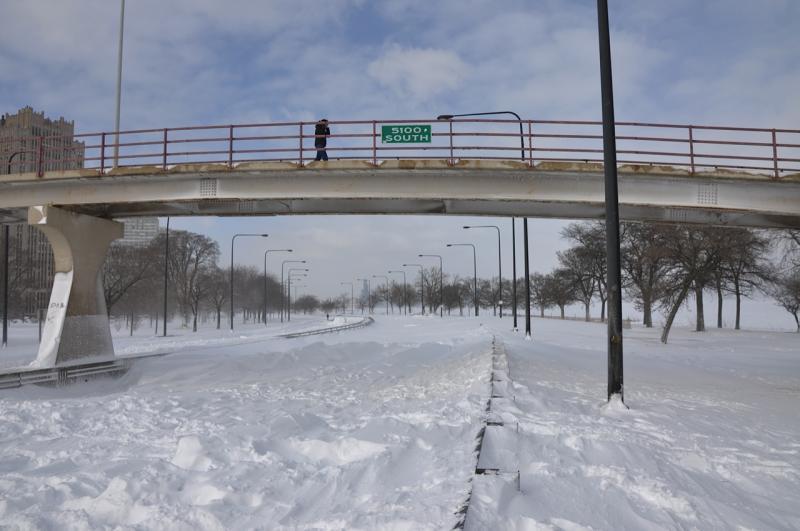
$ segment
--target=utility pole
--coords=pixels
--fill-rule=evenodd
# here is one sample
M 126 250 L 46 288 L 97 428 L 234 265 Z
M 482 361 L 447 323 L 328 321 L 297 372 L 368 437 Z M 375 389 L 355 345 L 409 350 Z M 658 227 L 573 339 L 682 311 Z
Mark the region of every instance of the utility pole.
M 620 249 L 617 166 L 615 132 L 615 125 L 608 4 L 607 0 L 598 0 L 598 22 L 603 128 L 606 225 L 607 273 L 608 299 L 608 382 L 607 393 L 609 401 L 616 393 L 623 401 L 623 350 Z

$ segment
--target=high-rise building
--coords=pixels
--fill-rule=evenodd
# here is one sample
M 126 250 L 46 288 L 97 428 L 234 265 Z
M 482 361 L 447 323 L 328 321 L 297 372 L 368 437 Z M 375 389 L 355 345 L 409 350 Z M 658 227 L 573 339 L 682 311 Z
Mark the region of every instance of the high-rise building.
M 0 174 L 34 172 L 39 170 L 38 161 L 42 161 L 42 171 L 56 171 L 82 168 L 84 163 L 85 143 L 74 140 L 74 122 L 66 121 L 62 116 L 57 120 L 46 118 L 43 112 L 37 113 L 29 105 L 12 114 L 3 114 L 0 118 L 0 162 Z
M 46 117 L 43 112 L 36 113 L 29 105 L 12 114 L 3 114 L 0 118 L 0 174 L 34 172 L 39 170 L 38 163 L 42 161 L 42 171 L 54 171 L 83 168 L 85 144 L 74 140 L 74 122 L 65 120 L 62 116 L 57 121 Z M 21 224 L 12 227 L 10 245 L 11 265 L 9 269 L 12 285 L 9 293 L 12 297 L 11 310 L 17 316 L 37 316 L 38 310 L 47 308 L 54 275 L 54 262 L 51 247 L 45 235 L 36 228 Z

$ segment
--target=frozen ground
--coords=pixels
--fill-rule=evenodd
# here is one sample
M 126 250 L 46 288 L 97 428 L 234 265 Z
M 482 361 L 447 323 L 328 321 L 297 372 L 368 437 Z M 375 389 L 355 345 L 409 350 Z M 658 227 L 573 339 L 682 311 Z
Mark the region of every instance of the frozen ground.
M 372 326 L 353 331 L 290 340 L 272 338 L 278 328 L 242 327 L 233 336 L 211 330 L 163 339 L 116 337 L 119 353 L 177 350 L 178 354 L 141 362 L 125 378 L 60 389 L 29 387 L 0 393 L 0 527 L 30 529 L 450 529 L 459 520 L 456 512 L 474 486 L 467 529 L 800 529 L 800 335 L 790 333 L 675 330 L 669 346 L 658 343 L 658 330 L 626 330 L 626 401 L 631 409 L 605 404 L 605 325 L 535 319 L 533 343 L 508 331 L 509 319 L 380 318 Z M 503 418 L 504 426 L 488 427 L 482 458 L 505 473 L 474 477 L 474 445 L 490 390 L 490 342 L 494 332 L 505 346 L 509 368 L 502 398 L 492 400 L 492 410 Z M 307 319 L 292 322 L 294 330 L 323 324 Z M 21 338 L 8 352 L 23 352 Z

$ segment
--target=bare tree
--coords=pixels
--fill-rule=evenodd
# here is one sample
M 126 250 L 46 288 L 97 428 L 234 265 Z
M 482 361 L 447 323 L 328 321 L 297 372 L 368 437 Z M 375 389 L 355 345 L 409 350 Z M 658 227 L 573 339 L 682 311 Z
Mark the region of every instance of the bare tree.
M 720 282 L 721 287 L 735 296 L 736 304 L 735 329 L 740 330 L 741 314 L 741 297 L 748 297 L 756 290 L 766 291 L 768 283 L 773 282 L 775 275 L 767 262 L 767 257 L 770 247 L 769 240 L 762 235 L 751 230 L 738 228 L 729 228 L 724 231 L 721 249 L 720 268 L 721 276 L 728 282 Z
M 663 283 L 669 269 L 667 246 L 664 240 L 665 236 L 669 231 L 660 225 L 641 223 L 629 223 L 624 225 L 622 237 L 621 266 L 624 276 L 624 285 L 636 308 L 643 312 L 643 323 L 647 328 L 652 328 L 652 309 L 661 296 L 663 289 Z
M 667 317 L 661 338 L 662 343 L 667 343 L 669 332 L 679 309 L 691 289 L 695 290 L 698 308 L 697 330 L 704 329 L 702 313 L 702 289 L 719 264 L 719 231 L 692 227 L 671 227 L 665 234 L 665 243 L 669 260 L 669 269 L 664 284 L 665 296 L 661 302 L 667 312 Z
M 559 307 L 561 319 L 565 319 L 565 307 L 570 304 L 576 301 L 575 289 L 568 272 L 563 269 L 557 269 L 545 277 L 544 284 L 545 299 Z
M 547 282 L 547 277 L 540 273 L 533 273 L 530 277 L 531 300 L 533 305 L 538 306 L 540 310 L 540 317 L 544 317 L 545 309 L 553 303 L 548 299 Z M 524 299 L 524 288 L 523 290 L 523 301 Z
M 777 281 L 773 288 L 773 296 L 781 307 L 787 310 L 794 317 L 796 324 L 796 332 L 800 334 L 800 274 L 794 273 L 785 276 Z
M 158 265 L 159 265 L 157 248 L 155 243 L 145 247 L 130 246 L 117 243 L 110 247 L 101 272 L 108 313 L 110 313 L 115 305 L 133 288 L 155 274 Z
M 587 248 L 581 246 L 571 248 L 566 251 L 557 253 L 558 259 L 561 265 L 561 269 L 567 277 L 572 285 L 575 296 L 585 307 L 585 321 L 590 322 L 590 306 L 596 290 L 596 284 L 595 277 L 593 273 L 593 258 Z
M 594 281 L 595 289 L 601 305 L 601 319 L 605 321 L 606 303 L 608 298 L 605 233 L 605 223 L 598 221 L 582 223 L 573 223 L 562 230 L 562 236 L 580 246 L 586 255 L 586 260 L 591 266 L 591 274 Z
M 197 297 L 202 295 L 202 290 L 195 288 L 203 272 L 215 265 L 219 254 L 218 243 L 206 236 L 186 231 L 175 230 L 170 232 L 170 240 L 174 242 L 174 248 L 170 248 L 169 266 L 170 276 L 176 292 L 178 304 L 185 324 L 188 324 L 190 312 L 196 316 L 194 302 Z
M 208 273 L 206 280 L 208 283 L 208 298 L 212 307 L 216 314 L 216 328 L 220 330 L 221 324 L 221 313 L 224 306 L 228 301 L 229 291 L 229 270 L 225 270 L 215 267 Z

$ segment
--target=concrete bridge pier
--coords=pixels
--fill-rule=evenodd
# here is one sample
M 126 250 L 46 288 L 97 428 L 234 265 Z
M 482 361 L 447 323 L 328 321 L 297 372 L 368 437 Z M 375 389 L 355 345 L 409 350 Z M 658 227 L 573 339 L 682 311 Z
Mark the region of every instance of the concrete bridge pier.
M 37 358 L 30 366 L 42 368 L 52 367 L 83 358 L 102 357 L 114 357 L 114 352 L 101 276 L 101 268 L 111 242 L 123 236 L 123 225 L 117 222 L 76 213 L 49 206 L 35 206 L 28 209 L 28 223 L 36 227 L 45 234 L 52 246 L 55 260 L 55 277 Z

